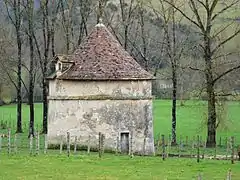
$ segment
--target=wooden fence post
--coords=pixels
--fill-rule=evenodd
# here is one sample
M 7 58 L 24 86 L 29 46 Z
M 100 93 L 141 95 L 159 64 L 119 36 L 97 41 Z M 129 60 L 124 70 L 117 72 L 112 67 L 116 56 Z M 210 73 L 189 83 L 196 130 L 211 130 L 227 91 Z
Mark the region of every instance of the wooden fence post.
M 222 139 L 220 135 L 219 143 L 219 147 L 223 146 L 222 145 Z
M 99 158 L 103 157 L 102 156 L 101 151 L 101 135 L 102 137 L 101 132 L 99 132 L 99 145 L 98 149 L 99 153 Z
M 101 136 L 101 152 L 102 150 L 101 154 L 103 155 L 104 154 L 105 146 L 105 135 L 103 133 Z
M 8 128 L 8 154 L 12 153 L 11 152 L 11 130 L 12 129 Z
M 214 158 L 216 161 L 217 151 L 217 145 L 215 145 L 214 154 Z
M 77 136 L 75 136 L 74 147 L 74 154 L 76 154 L 77 150 Z
M 2 149 L 2 136 L 0 134 L 0 153 Z
M 160 149 L 161 142 L 160 137 L 161 139 L 160 134 L 158 134 L 157 145 L 157 153 L 159 153 Z
M 202 143 L 203 145 L 202 140 L 202 136 L 200 136 L 200 144 L 199 142 L 200 146 L 201 147 L 202 147 Z
M 17 132 L 14 137 L 14 150 L 16 154 L 17 152 L 17 134 L 18 136 Z
M 31 156 L 32 154 L 33 149 L 32 151 L 33 145 L 33 135 L 31 133 L 29 141 L 29 150 Z
M 39 155 L 40 147 L 40 134 L 38 130 L 36 133 L 37 137 L 36 135 L 36 154 Z
M 230 139 L 226 138 L 226 161 L 228 159 L 229 147 L 229 140 Z
M 182 143 L 182 135 L 180 135 L 180 137 L 178 149 L 179 153 L 178 151 L 179 154 L 179 157 L 181 157 Z
M 202 155 L 202 159 L 204 159 L 206 146 L 206 142 L 204 140 L 203 142 L 203 148 Z
M 238 161 L 240 161 L 240 146 L 238 146 L 237 153 L 238 157 Z
M 48 143 L 47 134 L 45 134 L 44 137 L 44 154 L 48 153 L 47 152 L 48 147 Z
M 130 144 L 130 157 L 133 158 L 133 131 L 131 131 Z
M 197 180 L 202 180 L 202 174 L 200 173 L 199 172 Z
M 165 138 L 163 134 L 162 137 L 162 159 L 165 160 Z
M 234 138 L 232 135 L 231 140 L 231 149 L 232 147 L 231 154 L 231 163 L 234 164 Z
M 168 142 L 167 151 L 167 159 L 169 157 L 171 146 L 171 140 L 172 142 L 171 137 L 171 133 L 168 138 Z
M 70 134 L 71 133 L 67 132 L 67 155 L 69 158 L 70 154 Z
M 232 180 L 232 173 L 230 168 L 227 175 L 227 180 Z
M 89 135 L 88 140 L 88 144 L 87 153 L 89 156 L 90 152 L 90 144 L 91 136 Z
M 200 160 L 200 138 L 198 134 L 197 139 L 197 161 L 199 164 Z
M 63 135 L 61 135 L 60 140 L 60 154 L 62 154 L 63 146 Z
M 192 150 L 191 151 L 192 157 L 194 157 L 195 147 L 195 137 L 193 135 L 192 142 Z

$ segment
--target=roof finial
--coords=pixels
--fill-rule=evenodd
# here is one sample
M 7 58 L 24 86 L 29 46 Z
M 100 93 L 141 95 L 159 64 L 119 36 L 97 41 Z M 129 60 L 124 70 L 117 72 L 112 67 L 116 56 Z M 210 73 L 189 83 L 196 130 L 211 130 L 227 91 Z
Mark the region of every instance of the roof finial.
M 104 1 L 102 0 L 98 0 L 98 4 L 99 2 L 98 7 L 98 12 L 97 23 L 102 23 L 101 20 L 103 16 L 103 15 Z
M 99 0 L 99 5 L 98 9 L 99 13 L 98 11 L 97 26 L 96 24 L 97 27 L 104 26 L 103 23 L 103 18 L 102 20 L 103 15 L 104 1 L 103 0 Z

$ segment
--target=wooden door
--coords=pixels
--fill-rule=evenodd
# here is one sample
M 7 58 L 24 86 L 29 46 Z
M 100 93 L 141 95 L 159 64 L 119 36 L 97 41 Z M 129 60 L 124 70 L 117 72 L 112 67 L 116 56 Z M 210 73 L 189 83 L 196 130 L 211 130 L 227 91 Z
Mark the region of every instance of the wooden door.
M 129 133 L 127 132 L 128 133 L 123 132 L 125 133 L 121 133 L 121 142 L 120 140 L 121 146 L 121 153 L 128 154 L 129 152 Z

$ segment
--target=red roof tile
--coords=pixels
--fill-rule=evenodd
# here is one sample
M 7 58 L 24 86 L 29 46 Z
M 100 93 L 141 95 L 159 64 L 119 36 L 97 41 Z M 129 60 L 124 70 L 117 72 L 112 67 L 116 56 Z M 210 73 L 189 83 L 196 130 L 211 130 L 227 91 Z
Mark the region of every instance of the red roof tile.
M 153 76 L 141 67 L 120 44 L 108 30 L 103 24 L 98 24 L 89 35 L 85 40 L 78 48 L 70 57 L 70 60 L 74 61 L 75 63 L 70 69 L 58 77 L 58 79 L 79 80 L 125 80 L 148 79 L 153 79 Z

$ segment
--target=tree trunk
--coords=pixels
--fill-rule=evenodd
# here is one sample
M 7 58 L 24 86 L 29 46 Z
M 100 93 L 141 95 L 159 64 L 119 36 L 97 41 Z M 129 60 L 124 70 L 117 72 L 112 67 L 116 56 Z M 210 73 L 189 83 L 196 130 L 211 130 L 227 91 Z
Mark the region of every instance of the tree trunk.
M 21 57 L 22 48 L 21 39 L 19 31 L 17 29 L 17 37 L 18 53 L 18 66 L 17 75 L 18 79 L 17 88 L 17 128 L 16 133 L 23 133 L 22 126 L 22 100 L 21 87 L 22 89 L 21 84 L 22 86 L 21 82 L 21 78 L 22 64 L 22 60 L 21 62 L 22 56 Z
M 27 1 L 29 7 L 28 8 L 28 14 L 29 32 L 29 40 L 30 56 L 30 60 L 29 77 L 29 96 L 28 94 L 29 101 L 30 113 L 29 130 L 29 137 L 32 135 L 34 138 L 34 77 L 33 73 L 34 69 L 34 53 L 33 36 L 33 2 L 32 0 L 30 1 L 31 2 Z
M 210 82 L 207 82 L 207 86 L 208 102 L 208 117 L 207 134 L 207 142 L 206 146 L 209 147 L 215 147 L 216 143 L 216 106 L 215 108 L 216 99 L 214 91 L 214 84 Z
M 172 140 L 171 144 L 174 145 L 178 144 L 177 143 L 176 136 L 176 104 L 177 98 L 176 100 L 177 88 L 177 83 L 176 70 L 175 66 L 173 67 L 172 68 L 172 80 L 173 84 L 172 97 Z
M 52 56 L 55 57 L 55 24 L 54 20 L 52 20 L 51 35 L 51 43 L 52 47 L 51 45 L 52 49 L 51 48 L 52 51 Z
M 48 107 L 48 103 L 47 98 L 48 94 L 46 78 L 47 76 L 47 65 L 49 53 L 49 48 L 51 40 L 51 29 L 49 28 L 48 11 L 48 0 L 46 0 L 43 6 L 42 7 L 44 12 L 43 15 L 43 23 L 42 21 L 43 28 L 44 46 L 44 58 L 42 64 L 42 82 L 43 90 L 42 88 L 43 102 L 43 126 L 42 133 L 47 134 L 48 122 L 47 123 Z M 63 9 L 63 6 L 62 7 Z
M 30 116 L 29 131 L 29 136 L 27 137 L 30 137 L 32 135 L 34 138 L 34 105 L 33 96 L 33 92 L 30 92 L 29 90 L 29 100 L 30 112 Z
M 204 37 L 205 48 L 204 49 L 205 69 L 205 73 L 207 86 L 208 106 L 208 120 L 207 129 L 208 129 L 206 146 L 209 147 L 215 147 L 216 143 L 216 106 L 215 108 L 216 99 L 214 91 L 214 82 L 213 77 L 212 60 L 211 44 L 210 33 L 210 26 L 211 28 L 210 24 L 207 29 L 206 33 Z
M 47 87 L 46 78 L 45 80 L 46 76 L 45 75 L 42 81 L 43 87 L 42 91 L 43 89 L 42 94 L 43 92 L 43 129 L 42 133 L 47 134 L 48 131 L 47 130 L 48 125 L 47 118 L 48 112 L 48 108 L 47 95 L 48 95 L 47 91 Z

